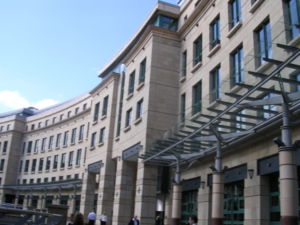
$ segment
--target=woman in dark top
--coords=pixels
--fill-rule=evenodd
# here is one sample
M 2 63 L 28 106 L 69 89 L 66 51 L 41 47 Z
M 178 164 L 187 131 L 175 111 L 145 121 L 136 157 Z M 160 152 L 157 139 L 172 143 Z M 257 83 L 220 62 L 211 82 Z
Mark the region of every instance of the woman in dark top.
M 75 217 L 73 225 L 84 225 L 84 218 L 82 213 L 77 213 Z

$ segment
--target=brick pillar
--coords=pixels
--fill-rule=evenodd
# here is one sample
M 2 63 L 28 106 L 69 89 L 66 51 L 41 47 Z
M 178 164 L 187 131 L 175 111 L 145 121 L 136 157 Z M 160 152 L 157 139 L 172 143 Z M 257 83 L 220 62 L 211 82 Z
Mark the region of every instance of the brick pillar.
M 112 224 L 113 200 L 114 196 L 114 192 L 115 182 L 116 172 L 115 163 L 111 160 L 107 160 L 104 164 L 102 168 L 100 170 L 100 178 L 98 191 L 97 208 L 97 223 L 98 225 L 98 221 L 100 225 L 99 218 L 102 214 L 106 215 L 108 219 L 107 224 L 108 225 Z
M 140 222 L 144 225 L 153 225 L 154 221 L 155 221 L 156 203 L 156 199 L 157 177 L 157 167 L 152 166 L 148 166 L 143 163 L 140 160 L 138 163 L 137 174 L 136 187 L 135 210 L 135 215 L 136 215 L 140 218 Z
M 117 166 L 114 197 L 113 213 L 112 224 L 115 225 L 123 225 L 128 223 L 133 215 L 134 211 L 134 202 L 135 194 L 134 196 L 135 191 L 136 169 L 136 164 L 128 162 L 118 159 L 117 162 Z
M 87 219 L 87 217 L 88 213 L 94 210 L 94 199 L 95 195 L 96 179 L 96 175 L 95 173 L 91 173 L 87 171 L 84 175 L 82 187 L 81 192 L 80 210 L 81 214 L 82 212 L 86 221 Z
M 269 225 L 269 194 L 268 177 L 258 176 L 254 175 L 252 179 L 248 177 L 245 181 L 244 194 L 245 201 L 245 205 L 244 224 L 247 225 Z M 257 171 L 256 165 L 256 161 L 252 163 L 248 163 L 248 168 L 254 168 L 254 171 Z
M 223 172 L 214 172 L 213 175 L 212 197 L 212 220 L 211 218 L 212 223 L 210 224 L 215 225 L 223 225 L 224 211 L 224 176 Z
M 209 187 L 205 186 L 204 188 L 202 187 L 199 188 L 198 193 L 198 225 L 209 225 L 209 221 L 211 220 L 211 190 Z
M 173 188 L 172 205 L 172 212 L 171 225 L 179 225 L 180 223 L 181 215 L 181 211 L 182 193 L 182 185 L 180 184 L 173 184 Z

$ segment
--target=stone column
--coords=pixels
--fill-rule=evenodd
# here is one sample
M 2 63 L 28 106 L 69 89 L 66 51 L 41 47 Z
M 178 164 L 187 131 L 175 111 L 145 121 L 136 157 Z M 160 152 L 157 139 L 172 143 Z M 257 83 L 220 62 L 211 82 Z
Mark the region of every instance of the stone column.
M 17 191 L 14 204 L 17 205 L 18 205 L 19 197 L 19 193 Z
M 135 213 L 140 219 L 141 224 L 146 225 L 153 225 L 154 221 L 155 221 L 156 203 L 157 176 L 157 167 L 145 165 L 143 162 L 139 161 L 137 171 L 136 189 L 135 208 Z
M 210 214 L 211 216 L 211 189 L 208 187 L 200 187 L 198 191 L 198 225 L 208 225 L 211 219 Z
M 26 195 L 24 194 L 23 208 L 23 209 L 27 209 L 28 207 L 28 202 L 29 198 L 28 200 L 28 195 Z
M 212 225 L 223 225 L 224 211 L 224 176 L 223 172 L 213 172 L 213 176 L 212 195 Z
M 254 174 L 253 178 L 249 178 L 245 179 L 244 196 L 245 204 L 244 225 L 269 225 L 269 193 L 268 176 L 255 176 Z M 248 168 L 254 168 L 254 171 L 257 171 L 256 165 L 256 161 L 254 162 L 248 163 Z
M 182 192 L 182 185 L 180 184 L 175 184 L 174 182 L 173 187 L 172 205 L 172 218 L 171 225 L 178 225 L 180 224 L 181 214 L 181 210 Z
M 298 188 L 297 176 L 296 155 L 294 150 L 287 150 L 287 147 L 280 147 L 279 157 L 280 179 L 280 198 L 281 220 L 281 225 L 298 225 L 298 193 L 297 186 Z
M 37 208 L 42 209 L 44 205 L 43 206 L 44 199 L 44 195 L 40 195 L 38 200 L 38 204 Z
M 68 212 L 68 216 L 69 216 L 74 213 L 75 213 L 75 204 L 76 198 L 75 200 L 75 195 L 69 195 L 68 202 L 68 207 L 69 205 Z
M 103 214 L 104 213 L 107 217 L 108 218 L 107 225 L 111 225 L 112 221 L 113 203 L 114 193 L 116 170 L 114 162 L 111 160 L 107 160 L 104 164 L 102 168 L 100 170 L 100 178 L 98 191 L 97 208 L 97 213 L 96 213 L 98 217 L 97 220 L 97 224 L 99 221 L 99 216 Z
M 113 211 L 112 224 L 115 225 L 123 225 L 128 223 L 133 215 L 134 211 L 134 198 L 136 174 L 136 164 L 128 162 L 118 159 L 117 162 L 117 166 L 115 186 Z
M 83 213 L 85 220 L 87 217 L 88 213 L 94 210 L 94 203 L 95 193 L 96 179 L 96 175 L 97 174 L 86 171 L 84 175 L 82 187 L 81 192 L 80 211 L 82 213 Z
M 281 220 L 281 225 L 298 225 L 298 190 L 296 156 L 296 152 L 292 142 L 292 126 L 290 120 L 289 104 L 284 101 L 282 105 L 282 111 L 283 125 L 281 128 L 282 143 L 279 143 L 279 162 L 280 184 L 280 198 Z

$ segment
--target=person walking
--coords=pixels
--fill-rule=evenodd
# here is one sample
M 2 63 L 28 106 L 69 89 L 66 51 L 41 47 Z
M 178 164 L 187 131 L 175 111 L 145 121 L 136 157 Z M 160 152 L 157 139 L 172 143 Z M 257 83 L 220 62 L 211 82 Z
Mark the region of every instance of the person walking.
M 106 225 L 107 221 L 107 217 L 105 212 L 104 211 L 100 217 L 100 219 L 101 225 Z
M 197 225 L 198 220 L 197 216 L 190 216 L 189 219 L 188 224 L 191 225 Z
M 93 211 L 89 213 L 88 216 L 88 225 L 95 225 L 96 217 L 96 215 L 94 211 Z
M 75 216 L 73 225 L 84 225 L 84 217 L 82 213 L 77 213 Z
M 139 221 L 137 215 L 136 215 L 129 221 L 128 225 L 139 225 Z

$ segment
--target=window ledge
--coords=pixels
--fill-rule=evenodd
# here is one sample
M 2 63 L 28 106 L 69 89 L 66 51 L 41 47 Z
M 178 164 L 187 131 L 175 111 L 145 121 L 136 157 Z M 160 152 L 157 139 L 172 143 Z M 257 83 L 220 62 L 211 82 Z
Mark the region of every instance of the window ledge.
M 103 115 L 101 118 L 101 120 L 103 120 L 107 118 L 107 115 Z
M 142 82 L 137 86 L 136 91 L 137 89 L 137 91 L 141 89 L 144 85 L 146 83 Z
M 100 147 L 104 145 L 104 142 L 100 142 L 99 144 L 98 142 L 98 147 Z
M 51 152 L 52 151 L 52 147 L 51 149 L 48 149 L 48 152 Z
M 44 172 L 49 173 L 51 171 L 48 169 Z
M 70 144 L 71 146 L 75 145 L 75 142 Z
M 95 148 L 95 146 L 91 146 L 90 149 L 90 150 L 94 150 Z
M 27 156 L 30 156 L 32 154 L 30 153 L 26 153 Z
M 78 143 L 82 143 L 84 141 L 82 140 L 78 140 Z
M 263 0 L 258 0 L 253 4 L 252 5 L 250 11 L 250 13 L 254 13 L 259 6 L 265 1 Z
M 72 164 L 71 166 L 68 166 L 68 169 L 72 169 L 73 168 Z
M 60 168 L 60 172 L 61 171 L 65 170 L 64 166 L 63 168 Z
M 61 147 L 56 147 L 55 150 L 59 150 L 60 148 Z
M 131 128 L 131 126 L 129 125 L 126 127 L 125 127 L 123 131 L 126 132 L 128 132 Z
M 57 170 L 58 169 L 53 169 L 52 172 L 56 172 Z
M 79 168 L 80 166 L 81 165 L 76 165 L 75 168 Z
M 118 136 L 116 137 L 115 138 L 115 142 L 118 142 L 120 139 L 120 137 Z
M 2 152 L 2 155 L 6 155 L 7 153 L 6 152 Z M 36 152 L 35 154 L 37 154 Z
M 300 40 L 300 35 L 294 38 L 290 41 L 288 43 L 289 46 L 295 46 L 299 44 Z
M 199 112 L 198 112 L 193 115 L 192 115 L 190 120 L 192 120 L 196 119 L 201 115 L 201 111 Z
M 261 73 L 270 68 L 273 64 L 269 62 L 265 62 L 265 63 L 259 66 L 256 70 L 256 72 Z
M 39 174 L 43 173 L 41 172 L 43 171 L 38 171 Z
M 240 21 L 233 27 L 232 27 L 227 35 L 227 38 L 231 38 L 239 29 L 241 26 L 242 28 L 242 22 Z
M 32 153 L 35 154 L 35 155 L 39 153 L 37 152 Z M 3 155 L 6 155 L 6 153 L 3 153 Z
M 64 145 L 63 148 L 67 148 L 68 146 L 69 145 Z
M 133 97 L 133 93 L 131 93 L 127 96 L 126 100 L 128 100 L 132 98 Z
M 96 121 L 93 121 L 92 125 L 94 125 L 98 123 L 98 120 L 94 120 Z
M 202 61 L 198 62 L 195 66 L 194 65 L 191 71 L 191 73 L 193 73 L 197 71 L 202 65 Z
M 212 57 L 221 47 L 221 44 L 219 43 L 215 45 L 210 51 L 208 55 L 208 57 Z
M 35 174 L 35 171 L 31 171 L 31 174 Z
M 142 117 L 138 117 L 140 118 L 137 118 L 134 122 L 135 125 L 139 124 L 142 120 Z
M 182 83 L 186 80 L 186 76 L 182 76 L 180 79 L 180 83 Z

